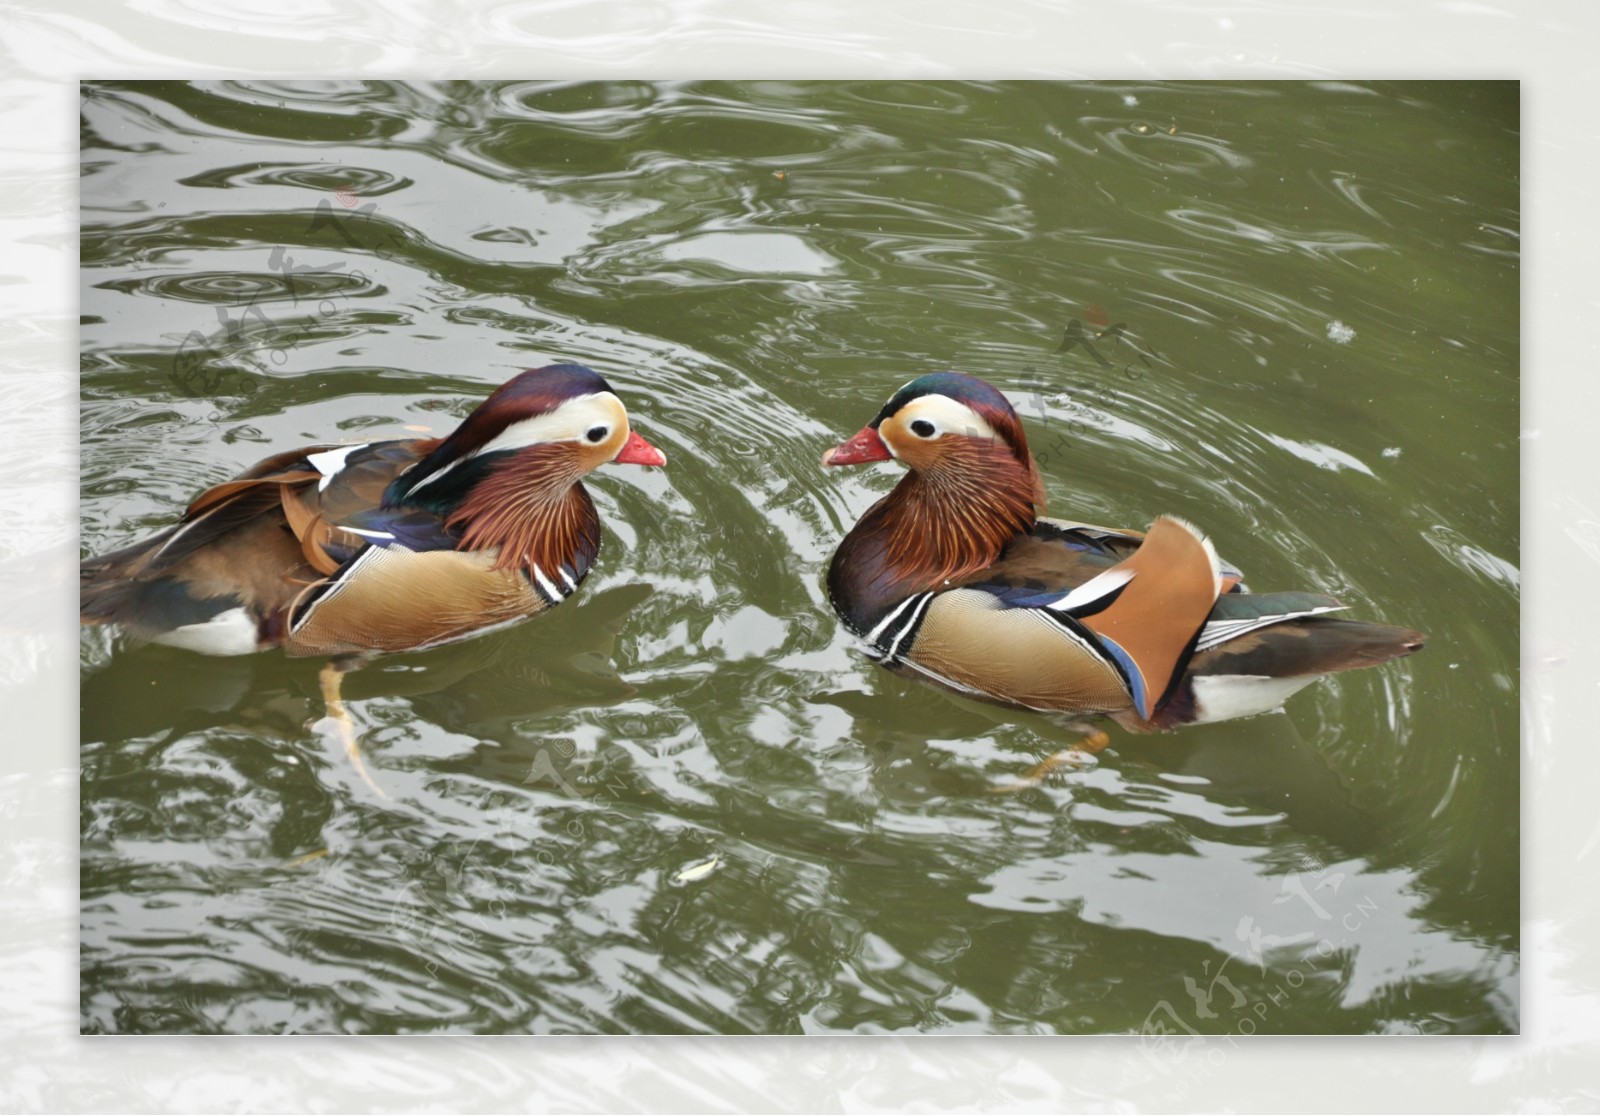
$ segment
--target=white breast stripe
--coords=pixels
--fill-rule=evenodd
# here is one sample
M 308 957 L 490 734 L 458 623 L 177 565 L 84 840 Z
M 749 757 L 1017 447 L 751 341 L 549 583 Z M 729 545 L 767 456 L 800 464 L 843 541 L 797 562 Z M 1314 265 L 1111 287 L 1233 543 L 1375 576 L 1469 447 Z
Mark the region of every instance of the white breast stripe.
M 900 628 L 887 652 L 887 657 L 891 662 L 897 658 L 900 646 L 908 634 L 915 628 L 934 597 L 933 593 L 926 593 L 921 596 L 920 601 L 905 624 Z
M 326 489 L 335 475 L 342 469 L 349 454 L 366 447 L 368 443 L 346 446 L 313 454 L 307 455 L 306 460 L 323 476 L 318 485 L 319 492 Z
M 1210 621 L 1203 627 L 1195 647 L 1196 652 L 1208 650 L 1230 640 L 1256 630 L 1287 621 L 1345 609 L 1349 606 L 1334 605 L 1269 616 Z
M 361 529 L 353 527 L 342 527 L 341 529 L 349 533 L 367 538 L 378 539 L 393 539 L 396 537 L 392 533 L 380 531 Z
M 916 600 L 915 596 L 909 597 L 893 610 L 868 633 L 865 638 L 868 643 L 876 644 L 880 635 L 909 606 Z
M 568 572 L 566 566 L 560 566 L 557 571 L 568 587 L 568 595 L 577 590 L 577 584 Z
M 566 597 L 557 587 L 543 572 L 535 562 L 531 569 L 537 583 L 549 601 L 553 604 L 562 600 Z

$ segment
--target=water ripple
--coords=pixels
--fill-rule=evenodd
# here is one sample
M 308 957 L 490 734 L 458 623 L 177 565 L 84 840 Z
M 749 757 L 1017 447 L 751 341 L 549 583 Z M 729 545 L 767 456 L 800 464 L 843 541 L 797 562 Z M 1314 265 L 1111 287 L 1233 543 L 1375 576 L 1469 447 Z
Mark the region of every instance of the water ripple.
M 581 597 L 533 623 L 454 647 L 381 660 L 347 676 L 345 695 L 382 801 L 319 732 L 318 664 L 272 656 L 220 661 L 83 637 L 83 1020 L 101 1031 L 1068 1032 L 1131 1030 L 1218 964 L 1253 995 L 1312 970 L 1327 993 L 1284 1009 L 1273 1030 L 1515 1029 L 1499 996 L 1516 927 L 1515 865 L 1482 823 L 1516 813 L 1500 773 L 1516 665 L 1497 634 L 1515 628 L 1514 497 L 1515 331 L 1461 292 L 1482 288 L 1515 306 L 1514 197 L 1415 166 L 1419 134 L 1438 165 L 1457 166 L 1464 118 L 1419 120 L 1384 91 L 1246 85 L 720 82 L 94 84 L 84 102 L 82 539 L 99 552 L 167 524 L 191 495 L 273 449 L 325 438 L 441 433 L 516 369 L 575 359 L 606 374 L 669 469 L 601 468 L 589 484 L 607 529 L 599 562 Z M 1016 403 L 1059 516 L 1138 527 L 1167 512 L 1198 522 L 1255 588 L 1334 592 L 1361 618 L 1420 626 L 1434 639 L 1424 657 L 1319 683 L 1281 714 L 1145 740 L 1120 734 L 1097 768 L 1013 796 L 987 794 L 1065 739 L 1058 723 L 950 699 L 874 668 L 831 616 L 821 577 L 839 537 L 896 479 L 894 467 L 823 471 L 819 452 L 860 427 L 901 382 L 943 367 L 986 376 Z M 538 44 L 564 34 L 561 12 L 505 5 L 468 15 L 459 34 Z M 1378 110 L 1393 115 L 1406 148 L 1358 159 L 1334 141 Z M 1306 896 L 1362 930 L 1328 932 L 1289 886 L 1339 880 Z M 578 57 L 617 58 L 629 39 L 613 34 L 567 41 Z M 628 35 L 671 31 L 658 9 L 622 7 Z M 1404 994 L 1447 987 L 1457 1022 Z M 1415 203 L 1452 215 L 1442 232 L 1406 219 Z

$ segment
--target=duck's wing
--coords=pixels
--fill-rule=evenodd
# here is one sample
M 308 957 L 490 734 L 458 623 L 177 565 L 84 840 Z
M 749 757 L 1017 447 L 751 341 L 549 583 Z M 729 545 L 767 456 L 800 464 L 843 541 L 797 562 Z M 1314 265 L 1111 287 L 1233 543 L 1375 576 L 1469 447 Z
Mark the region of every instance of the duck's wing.
M 283 493 L 285 515 L 309 564 L 325 576 L 296 597 L 285 615 L 285 649 L 292 655 L 318 655 L 360 651 L 415 650 L 473 636 L 552 608 L 572 595 L 588 574 L 599 539 L 598 515 L 582 485 L 574 485 L 566 498 L 577 504 L 574 514 L 587 524 L 586 545 L 546 569 L 535 563 L 502 563 L 499 548 L 462 549 L 460 532 L 449 525 L 445 512 L 409 505 L 381 506 L 389 484 L 427 449 L 421 444 L 398 448 L 380 445 L 320 461 L 324 479 Z
M 1416 651 L 1426 638 L 1409 629 L 1334 618 L 1341 602 L 1320 592 L 1246 593 L 1237 570 L 1219 561 L 1188 524 L 1159 519 L 1149 534 L 1045 519 L 1032 532 L 1013 541 L 995 564 L 954 589 L 916 595 L 891 612 L 871 638 L 876 654 L 895 666 L 971 696 L 1043 710 L 1112 714 L 1127 728 L 1145 731 L 1266 712 L 1322 674 L 1372 665 Z M 1216 572 L 1215 596 L 1207 583 L 1207 566 Z
M 1316 592 L 1284 592 L 1254 595 L 1228 595 L 1220 598 L 1196 643 L 1196 649 L 1179 682 L 1151 718 L 1139 719 L 1130 714 L 1118 718 L 1128 728 L 1143 731 L 1250 716 L 1282 706 L 1285 699 L 1324 674 L 1376 665 L 1415 652 L 1423 646 L 1427 637 L 1415 630 L 1329 616 L 1345 607 L 1333 598 Z
M 285 613 L 303 593 L 356 557 L 368 544 L 361 534 L 363 516 L 373 515 L 388 483 L 417 460 L 419 443 L 402 441 L 353 446 L 320 444 L 275 454 L 196 496 L 176 526 L 130 547 L 83 561 L 80 570 L 80 614 L 85 623 L 117 623 L 136 635 L 218 654 L 242 653 L 282 642 Z M 412 535 L 431 546 L 443 543 L 442 523 L 412 525 Z
M 334 447 L 317 445 L 269 456 L 227 481 L 204 490 L 192 501 L 177 525 L 153 537 L 114 552 L 85 559 L 80 566 L 80 616 L 85 623 L 116 623 L 142 638 L 161 639 L 213 653 L 243 653 L 257 648 L 259 619 L 286 604 L 317 572 L 306 564 L 298 539 L 289 531 L 282 509 L 283 491 L 308 484 L 319 476 L 309 459 Z
M 1109 541 L 1072 530 L 1036 532 L 1016 542 L 984 576 L 956 588 L 914 595 L 888 614 L 867 637 L 884 661 L 925 675 L 960 691 L 1030 708 L 1089 713 L 1134 709 L 1147 718 L 1179 678 L 1225 583 L 1211 544 L 1191 524 L 1163 516 L 1130 551 L 1124 532 Z
M 382 503 L 391 483 L 426 453 L 429 443 L 382 443 L 361 447 L 347 447 L 310 459 L 320 472 L 316 482 L 282 490 L 284 518 L 299 541 L 306 563 L 323 576 L 298 592 L 283 614 L 283 645 L 291 655 L 328 655 L 352 652 L 414 650 L 472 636 L 541 611 L 569 597 L 586 571 L 562 569 L 525 575 L 521 570 L 497 568 L 498 550 L 459 550 L 460 537 L 439 511 L 407 505 L 386 508 Z
M 1012 540 L 994 564 L 965 580 L 962 584 L 991 585 L 1022 589 L 1069 591 L 1132 556 L 1144 542 L 1147 533 L 1064 520 L 1040 518 L 1031 531 Z M 1243 575 L 1237 568 L 1219 559 L 1218 565 L 1223 581 L 1223 593 L 1243 592 Z
M 391 483 L 420 459 L 432 443 L 408 441 L 337 447 L 307 456 L 306 463 L 315 474 L 279 488 L 284 519 L 300 544 L 307 564 L 322 575 L 333 575 L 375 541 L 406 546 L 414 550 L 452 549 L 455 544 L 439 515 L 424 511 L 383 508 L 384 496 Z

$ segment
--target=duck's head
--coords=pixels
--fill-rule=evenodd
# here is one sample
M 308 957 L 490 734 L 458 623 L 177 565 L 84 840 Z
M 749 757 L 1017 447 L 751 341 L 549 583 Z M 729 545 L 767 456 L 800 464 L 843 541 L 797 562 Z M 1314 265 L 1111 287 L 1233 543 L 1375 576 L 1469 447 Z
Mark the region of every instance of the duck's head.
M 909 469 L 895 489 L 870 508 L 843 542 L 830 568 L 830 592 L 836 602 L 875 602 L 867 611 L 909 593 L 930 589 L 988 567 L 1016 534 L 1027 531 L 1044 508 L 1044 492 L 1015 411 L 1000 391 L 972 375 L 944 372 L 921 376 L 898 389 L 868 426 L 823 456 L 823 465 L 846 465 L 897 459 Z
M 557 364 L 522 372 L 495 390 L 450 435 L 436 444 L 417 465 L 395 480 L 387 496 L 390 503 L 430 500 L 432 490 L 461 489 L 497 466 L 519 456 L 536 456 L 549 471 L 575 480 L 605 463 L 665 466 L 666 456 L 631 429 L 626 408 L 602 376 L 590 369 L 577 364 Z
M 915 472 L 931 475 L 999 457 L 1011 459 L 1031 474 L 1031 460 L 1021 424 L 1005 395 L 981 379 L 957 372 L 940 372 L 919 377 L 899 388 L 871 422 L 850 439 L 828 451 L 821 460 L 824 466 L 856 464 L 896 459 Z

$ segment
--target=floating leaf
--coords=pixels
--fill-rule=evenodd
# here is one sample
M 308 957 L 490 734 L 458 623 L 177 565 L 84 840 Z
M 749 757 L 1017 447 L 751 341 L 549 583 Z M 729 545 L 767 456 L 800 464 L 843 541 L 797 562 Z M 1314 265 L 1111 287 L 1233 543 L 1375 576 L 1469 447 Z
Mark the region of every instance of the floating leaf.
M 708 857 L 685 866 L 676 872 L 671 878 L 670 882 L 675 885 L 698 881 L 707 877 L 721 865 L 721 858 L 720 854 L 715 853 Z

